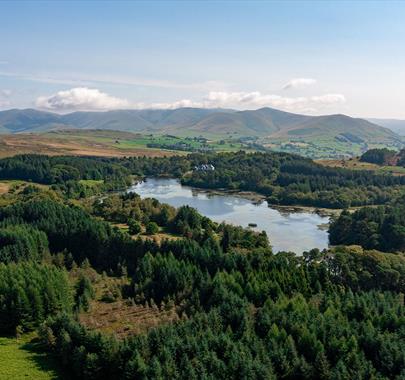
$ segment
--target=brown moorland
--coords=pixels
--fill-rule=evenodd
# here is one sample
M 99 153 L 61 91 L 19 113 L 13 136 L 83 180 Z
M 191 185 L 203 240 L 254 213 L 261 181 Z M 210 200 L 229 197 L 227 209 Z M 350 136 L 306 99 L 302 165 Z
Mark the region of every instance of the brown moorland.
M 130 147 L 123 149 L 109 142 L 97 141 L 92 141 L 91 136 L 87 137 L 77 136 L 73 134 L 67 137 L 49 133 L 47 134 L 26 134 L 0 135 L 0 158 L 12 156 L 19 154 L 26 154 L 30 153 L 52 155 L 71 155 L 92 156 L 113 157 L 136 156 L 145 156 L 154 157 L 171 156 L 177 154 L 173 152 L 154 149 L 150 149 L 138 147 Z

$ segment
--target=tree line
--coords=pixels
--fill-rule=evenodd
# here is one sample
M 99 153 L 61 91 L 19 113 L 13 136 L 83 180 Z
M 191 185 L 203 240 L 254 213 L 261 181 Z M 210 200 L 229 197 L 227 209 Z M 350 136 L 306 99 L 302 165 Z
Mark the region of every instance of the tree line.
M 50 156 L 34 154 L 25 154 L 1 159 L 0 162 L 0 179 L 10 179 L 34 182 L 42 184 L 53 185 L 53 188 L 67 194 L 69 198 L 85 197 L 91 195 L 91 191 L 98 190 L 97 192 L 109 190 L 125 188 L 130 182 L 129 173 L 116 159 L 93 157 L 59 156 Z M 103 185 L 98 189 L 84 185 L 80 180 L 98 180 L 103 182 Z
M 351 213 L 346 210 L 342 212 L 338 218 L 331 223 L 329 230 L 329 235 L 330 243 L 336 245 L 340 244 L 345 245 L 357 244 L 369 249 L 377 249 L 390 252 L 395 251 L 405 251 L 405 198 L 403 197 L 385 206 L 375 207 L 364 207 Z
M 405 177 L 397 177 L 390 175 L 377 174 L 371 171 L 326 167 L 316 163 L 310 159 L 287 153 L 273 152 L 265 152 L 247 153 L 242 152 L 222 153 L 192 154 L 185 156 L 178 156 L 162 158 L 129 158 L 122 161 L 123 165 L 132 173 L 139 176 L 174 176 L 180 178 L 183 184 L 197 187 L 249 191 L 254 191 L 265 195 L 270 203 L 274 204 L 311 206 L 333 208 L 341 208 L 366 205 L 383 204 L 389 202 L 399 192 L 403 192 L 402 187 L 405 183 Z M 211 171 L 193 170 L 195 166 L 211 163 L 216 169 Z
M 92 191 L 79 180 L 87 179 L 104 181 L 103 190 L 123 188 L 129 182 L 129 175 L 141 177 L 146 176 L 168 176 L 180 178 L 184 184 L 206 188 L 215 188 L 258 192 L 266 196 L 271 204 L 299 205 L 334 208 L 380 204 L 388 203 L 398 192 L 403 192 L 402 187 L 405 183 L 405 177 L 377 174 L 370 171 L 327 167 L 320 165 L 309 159 L 287 153 L 269 152 L 246 153 L 242 152 L 222 153 L 190 154 L 186 156 L 181 156 L 154 158 L 146 157 L 116 158 L 72 157 L 50 157 L 38 155 L 21 155 L 0 160 L 0 179 L 21 179 L 42 183 L 51 184 L 69 197 L 87 197 Z M 216 167 L 214 171 L 193 170 L 194 166 L 209 163 Z
M 394 150 L 390 150 L 386 148 L 377 148 L 375 149 L 371 149 L 366 152 L 360 157 L 360 161 L 372 163 L 380 165 L 385 165 L 398 166 L 405 167 L 405 149 L 402 149 L 398 152 Z
M 42 265 L 32 262 L 26 262 L 16 263 L 12 262 L 7 264 L 0 262 L 0 332 L 8 334 L 15 333 L 18 328 L 21 332 L 25 329 L 31 329 L 39 324 L 47 317 L 51 315 L 56 315 L 62 312 L 70 312 L 72 304 L 72 294 L 67 276 L 66 271 L 49 265 Z

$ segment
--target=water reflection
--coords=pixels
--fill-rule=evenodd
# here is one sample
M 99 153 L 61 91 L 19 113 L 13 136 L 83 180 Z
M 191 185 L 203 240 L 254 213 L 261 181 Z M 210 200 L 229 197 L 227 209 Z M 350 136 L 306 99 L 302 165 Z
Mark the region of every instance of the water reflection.
M 226 222 L 247 227 L 250 222 L 258 225 L 253 229 L 259 231 L 266 230 L 274 251 L 292 251 L 300 254 L 304 251 L 316 247 L 322 249 L 328 247 L 328 232 L 318 227 L 329 222 L 329 217 L 319 215 L 315 213 L 294 210 L 286 211 L 269 207 L 266 201 L 259 203 L 235 196 L 209 193 L 183 186 L 176 179 L 156 179 L 152 178 L 131 187 L 128 191 L 134 191 L 142 197 L 152 197 L 176 207 L 188 204 L 195 208 L 202 214 L 217 222 Z

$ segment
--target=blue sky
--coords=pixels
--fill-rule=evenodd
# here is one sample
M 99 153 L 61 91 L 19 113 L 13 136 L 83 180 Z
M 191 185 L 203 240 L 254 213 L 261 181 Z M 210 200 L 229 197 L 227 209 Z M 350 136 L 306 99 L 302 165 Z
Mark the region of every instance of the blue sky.
M 231 2 L 46 2 L 0 2 L 0 109 L 34 107 L 59 112 L 78 110 L 99 110 L 119 108 L 170 108 L 182 106 L 225 107 L 253 109 L 265 106 L 310 114 L 343 113 L 355 116 L 405 118 L 405 2 Z

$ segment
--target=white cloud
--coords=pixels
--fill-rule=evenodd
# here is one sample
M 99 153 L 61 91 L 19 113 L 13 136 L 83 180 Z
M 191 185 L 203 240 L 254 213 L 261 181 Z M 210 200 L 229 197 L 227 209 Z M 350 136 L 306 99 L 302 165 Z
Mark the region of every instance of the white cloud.
M 41 96 L 36 101 L 36 106 L 43 109 L 52 110 L 59 112 L 79 110 L 95 111 L 119 109 L 174 109 L 184 107 L 219 108 L 254 109 L 264 107 L 273 107 L 294 112 L 317 112 L 330 106 L 343 104 L 346 100 L 343 94 L 328 94 L 305 97 L 287 97 L 274 94 L 263 94 L 257 91 L 253 92 L 225 92 L 211 91 L 200 101 L 196 101 L 188 99 L 184 99 L 171 102 L 147 103 L 143 102 L 135 103 L 131 103 L 126 100 L 109 95 L 97 89 L 92 89 L 85 87 L 78 87 L 68 90 L 60 91 L 53 95 L 49 96 Z
M 209 107 L 222 107 L 249 108 L 272 107 L 284 109 L 290 111 L 301 111 L 303 112 L 316 111 L 327 106 L 346 103 L 345 95 L 339 94 L 328 94 L 316 96 L 304 97 L 288 97 L 272 94 L 263 94 L 259 92 L 210 92 L 205 99 L 205 105 Z
M 123 99 L 109 95 L 97 89 L 92 89 L 85 87 L 78 87 L 68 90 L 60 91 L 50 96 L 42 96 L 38 98 L 35 103 L 38 108 L 56 111 L 56 112 L 71 111 L 96 111 L 120 109 L 174 109 L 184 107 L 205 107 L 207 104 L 186 99 L 171 102 L 153 103 L 130 103 L 125 99 Z
M 94 111 L 118 109 L 129 108 L 129 102 L 126 100 L 111 96 L 97 89 L 92 89 L 85 87 L 79 87 L 68 90 L 60 91 L 55 94 L 48 97 L 44 96 L 40 97 L 36 100 L 36 106 L 43 109 L 59 111 L 81 110 Z
M 137 103 L 133 104 L 131 108 L 136 109 L 174 109 L 188 107 L 201 108 L 205 108 L 209 107 L 207 103 L 203 102 L 199 102 L 193 101 L 189 99 L 185 99 L 181 100 L 172 102 L 154 103 Z
M 315 79 L 309 78 L 295 78 L 293 79 L 292 79 L 283 86 L 284 91 L 285 90 L 302 87 L 308 86 L 316 84 L 317 81 Z
M 195 101 L 187 99 L 172 102 L 156 103 L 139 103 L 131 104 L 128 108 L 139 109 L 174 109 L 184 107 L 217 108 L 254 109 L 264 107 L 273 107 L 294 112 L 311 112 L 315 113 L 333 105 L 345 104 L 346 100 L 345 96 L 341 94 L 327 94 L 315 96 L 303 97 L 286 97 L 274 94 L 263 94 L 260 92 L 221 92 L 211 91 L 200 101 Z

